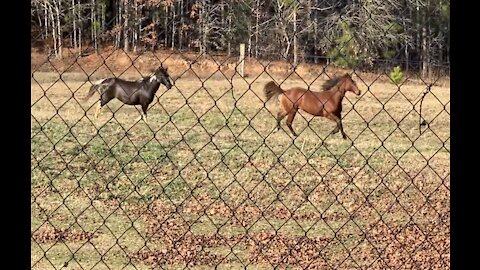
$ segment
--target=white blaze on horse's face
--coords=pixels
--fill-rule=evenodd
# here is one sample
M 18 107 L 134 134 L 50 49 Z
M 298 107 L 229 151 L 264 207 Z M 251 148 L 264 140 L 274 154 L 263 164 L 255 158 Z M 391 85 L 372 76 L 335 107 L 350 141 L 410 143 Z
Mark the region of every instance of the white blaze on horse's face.
M 106 79 L 101 79 L 103 80 L 98 80 L 92 83 L 95 85 L 98 85 L 103 83 Z
M 150 82 L 154 82 L 152 81 L 157 80 L 156 74 L 153 75 L 153 77 L 152 75 L 149 81 Z

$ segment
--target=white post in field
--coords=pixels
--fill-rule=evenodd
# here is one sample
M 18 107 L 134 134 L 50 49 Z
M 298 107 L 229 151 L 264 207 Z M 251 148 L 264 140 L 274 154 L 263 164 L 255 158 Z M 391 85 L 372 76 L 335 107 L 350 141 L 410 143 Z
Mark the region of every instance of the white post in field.
M 242 77 L 244 77 L 244 67 L 245 49 L 245 45 L 246 44 L 242 43 L 240 45 L 240 52 L 238 68 L 239 72 Z

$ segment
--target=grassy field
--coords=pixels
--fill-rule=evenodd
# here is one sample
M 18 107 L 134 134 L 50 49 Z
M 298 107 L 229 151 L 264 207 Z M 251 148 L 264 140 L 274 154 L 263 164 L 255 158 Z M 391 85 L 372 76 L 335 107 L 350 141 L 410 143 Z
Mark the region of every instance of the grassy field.
M 33 75 L 31 90 L 31 232 L 32 269 L 149 269 L 160 266 L 164 269 L 211 269 L 218 264 L 220 269 L 271 269 L 275 266 L 285 269 L 444 269 L 450 266 L 450 198 L 450 153 L 450 88 L 434 86 L 424 101 L 422 114 L 430 126 L 419 131 L 419 117 L 411 102 L 425 89 L 425 85 L 408 83 L 400 87 L 387 83 L 356 80 L 363 94 L 359 97 L 348 94 L 344 101 L 343 125 L 349 139 L 343 140 L 340 134 L 332 134 L 335 124 L 323 118 L 315 118 L 303 113 L 297 115 L 293 125 L 300 137 L 293 139 L 282 121 L 282 131 L 275 133 L 275 106 L 265 105 L 262 90 L 269 77 L 234 78 L 233 83 L 219 75 L 203 80 L 181 76 L 169 92 L 162 86 L 148 112 L 148 124 L 135 120 L 140 115 L 134 107 L 126 106 L 115 100 L 108 104 L 98 119 L 94 119 L 96 96 L 87 102 L 81 101 L 91 84 L 68 74 L 62 77 L 64 81 L 54 82 L 52 74 L 38 72 Z M 307 86 L 303 80 L 286 80 L 281 87 Z M 325 77 L 308 82 L 312 90 L 319 89 Z

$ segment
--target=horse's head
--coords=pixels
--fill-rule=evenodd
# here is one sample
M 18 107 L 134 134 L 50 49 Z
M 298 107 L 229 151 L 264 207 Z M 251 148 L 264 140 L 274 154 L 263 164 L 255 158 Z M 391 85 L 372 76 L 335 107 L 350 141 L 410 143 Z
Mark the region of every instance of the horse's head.
M 165 85 L 168 90 L 171 89 L 172 85 L 169 74 L 168 73 L 167 68 L 160 67 L 155 70 L 153 75 L 151 76 L 150 81 L 154 81 L 153 80 L 157 81 L 157 82 Z
M 343 77 L 343 86 L 346 91 L 350 91 L 356 94 L 356 95 L 360 95 L 361 93 L 361 92 L 356 83 L 348 73 L 346 73 Z

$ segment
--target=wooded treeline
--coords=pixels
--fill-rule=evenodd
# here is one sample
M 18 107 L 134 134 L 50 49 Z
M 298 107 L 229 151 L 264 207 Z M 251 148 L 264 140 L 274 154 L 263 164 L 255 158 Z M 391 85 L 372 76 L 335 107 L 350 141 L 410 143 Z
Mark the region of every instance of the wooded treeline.
M 167 49 L 223 53 L 237 56 L 239 43 L 246 43 L 246 57 L 274 59 L 285 59 L 293 63 L 331 61 L 340 66 L 357 67 L 372 67 L 385 60 L 394 62 L 406 69 L 414 69 L 424 74 L 437 65 L 449 64 L 450 24 L 450 0 L 239 0 L 235 1 L 215 0 L 31 0 L 32 42 L 36 40 L 35 46 L 42 46 L 60 58 L 65 47 L 74 48 L 80 52 L 88 48 L 97 50 L 103 46 L 111 45 L 126 51 L 137 51 Z

